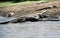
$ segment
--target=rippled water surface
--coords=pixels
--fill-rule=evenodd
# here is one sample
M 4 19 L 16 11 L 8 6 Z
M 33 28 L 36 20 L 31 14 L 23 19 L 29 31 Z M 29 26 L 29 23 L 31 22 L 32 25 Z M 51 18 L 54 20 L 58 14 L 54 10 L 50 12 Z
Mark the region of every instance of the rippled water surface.
M 0 38 L 60 38 L 60 21 L 42 21 L 40 22 L 31 22 L 19 23 L 15 23 L 13 24 L 14 23 L 4 24 L 0 25 Z

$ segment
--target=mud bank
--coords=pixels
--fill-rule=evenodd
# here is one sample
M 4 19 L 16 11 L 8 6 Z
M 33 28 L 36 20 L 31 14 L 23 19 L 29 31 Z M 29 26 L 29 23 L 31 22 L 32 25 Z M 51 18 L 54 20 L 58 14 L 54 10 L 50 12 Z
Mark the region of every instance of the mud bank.
M 50 2 L 46 3 L 35 3 L 24 5 L 16 5 L 8 7 L 0 7 L 0 15 L 5 15 L 6 13 L 6 15 L 10 13 L 14 13 L 13 17 L 14 15 L 14 17 L 27 16 L 33 14 L 41 13 L 46 10 L 48 10 L 43 14 L 53 15 L 51 14 L 56 14 L 60 15 L 60 2 Z

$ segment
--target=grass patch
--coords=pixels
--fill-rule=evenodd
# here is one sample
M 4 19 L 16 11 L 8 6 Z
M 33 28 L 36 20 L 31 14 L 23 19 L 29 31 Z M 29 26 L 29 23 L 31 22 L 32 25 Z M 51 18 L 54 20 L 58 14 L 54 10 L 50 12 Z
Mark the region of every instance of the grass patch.
M 8 6 L 19 5 L 29 4 L 37 2 L 40 2 L 38 1 L 27 1 L 23 2 L 16 3 L 8 2 L 0 2 L 0 7 L 4 7 Z M 51 1 L 60 1 L 60 0 L 39 0 L 42 1 L 48 2 Z
M 40 2 L 38 1 L 27 1 L 23 2 L 16 3 L 8 2 L 0 2 L 0 7 L 3 7 L 15 5 L 20 5 L 29 4 L 37 2 Z
M 0 2 L 0 7 L 10 6 L 14 4 L 11 2 Z
M 37 2 L 40 2 L 38 1 L 26 1 L 24 2 L 20 2 L 16 3 L 10 2 L 0 2 L 0 7 L 10 6 L 15 5 L 20 5 L 29 4 Z M 39 0 L 42 1 L 47 2 L 52 0 Z

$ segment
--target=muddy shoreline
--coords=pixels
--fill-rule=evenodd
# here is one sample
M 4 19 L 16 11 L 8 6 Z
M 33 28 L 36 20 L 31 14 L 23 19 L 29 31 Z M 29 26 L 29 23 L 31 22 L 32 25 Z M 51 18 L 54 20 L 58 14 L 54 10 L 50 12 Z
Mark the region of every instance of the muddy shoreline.
M 44 13 L 49 15 L 56 14 L 60 15 L 60 2 L 50 2 L 48 3 L 36 3 L 25 5 L 18 5 L 7 7 L 4 8 L 4 7 L 1 8 L 0 6 L 0 15 L 8 14 L 12 12 L 13 13 L 14 13 L 13 17 L 23 16 L 28 15 L 39 13 L 43 12 L 45 10 L 48 10 Z M 54 6 L 56 7 L 53 7 Z M 50 7 L 52 8 L 49 8 Z M 45 8 L 46 9 L 44 9 L 44 8 Z

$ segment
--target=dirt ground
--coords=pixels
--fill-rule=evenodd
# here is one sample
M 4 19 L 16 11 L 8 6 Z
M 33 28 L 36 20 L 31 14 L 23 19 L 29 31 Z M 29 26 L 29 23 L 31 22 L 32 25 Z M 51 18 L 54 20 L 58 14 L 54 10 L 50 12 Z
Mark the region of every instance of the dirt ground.
M 23 16 L 27 16 L 32 14 L 43 13 L 47 15 L 60 15 L 60 1 L 58 2 L 48 2 L 36 3 L 29 4 L 23 5 L 16 5 L 8 7 L 0 7 L 0 15 L 9 14 L 10 13 L 14 13 L 14 17 Z

